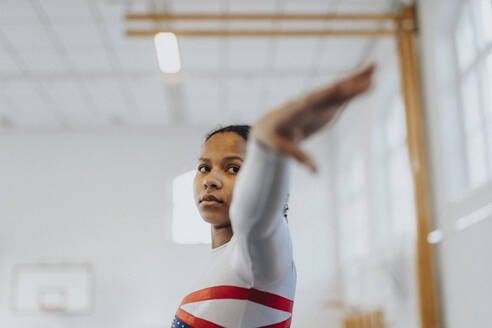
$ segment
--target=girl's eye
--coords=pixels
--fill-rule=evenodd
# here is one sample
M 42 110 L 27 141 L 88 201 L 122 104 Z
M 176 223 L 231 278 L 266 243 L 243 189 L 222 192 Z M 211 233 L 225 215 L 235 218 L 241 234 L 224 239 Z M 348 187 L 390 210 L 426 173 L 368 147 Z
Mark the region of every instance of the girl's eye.
M 198 171 L 202 173 L 205 173 L 209 171 L 209 167 L 205 165 L 200 166 L 198 167 Z
M 228 168 L 228 170 L 230 173 L 237 174 L 239 172 L 240 168 L 237 166 L 232 166 Z

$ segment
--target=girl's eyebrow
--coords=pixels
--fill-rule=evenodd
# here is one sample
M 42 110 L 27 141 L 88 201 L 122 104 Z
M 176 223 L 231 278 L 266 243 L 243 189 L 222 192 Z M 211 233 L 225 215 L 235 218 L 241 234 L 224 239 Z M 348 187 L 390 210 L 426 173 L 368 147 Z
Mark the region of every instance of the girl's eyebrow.
M 228 156 L 223 159 L 224 161 L 237 160 L 243 161 L 243 158 L 239 156 Z M 211 162 L 211 160 L 207 158 L 200 157 L 198 161 Z
M 230 157 L 225 157 L 224 160 L 227 161 L 233 160 L 237 160 L 244 161 L 242 160 L 244 159 L 239 156 L 228 156 Z

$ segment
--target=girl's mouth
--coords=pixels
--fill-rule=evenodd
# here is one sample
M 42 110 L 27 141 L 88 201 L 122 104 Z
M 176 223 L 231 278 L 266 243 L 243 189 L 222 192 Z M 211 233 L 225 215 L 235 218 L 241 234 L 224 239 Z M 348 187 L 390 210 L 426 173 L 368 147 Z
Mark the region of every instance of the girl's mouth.
M 204 206 L 208 206 L 213 205 L 223 204 L 223 201 L 219 199 L 212 195 L 206 195 L 208 196 L 204 196 L 200 201 L 200 204 Z

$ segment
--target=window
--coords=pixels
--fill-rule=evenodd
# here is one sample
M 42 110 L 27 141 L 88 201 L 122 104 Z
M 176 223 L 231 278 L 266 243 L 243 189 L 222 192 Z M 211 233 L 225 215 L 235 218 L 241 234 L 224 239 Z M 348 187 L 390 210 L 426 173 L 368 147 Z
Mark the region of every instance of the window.
M 176 177 L 173 181 L 173 198 L 172 229 L 172 237 L 174 242 L 182 244 L 192 244 L 209 243 L 211 242 L 210 225 L 203 221 L 194 202 L 193 189 L 193 181 L 196 170 L 192 170 Z
M 487 57 L 487 70 L 486 72 L 487 76 L 487 80 L 486 95 L 488 95 L 486 108 L 488 108 L 487 117 L 488 115 L 488 143 L 489 147 L 492 147 L 492 53 L 489 53 Z M 490 166 L 492 162 L 492 151 L 488 151 L 489 161 Z
M 415 209 L 413 179 L 411 172 L 410 162 L 407 144 L 407 136 L 405 110 L 401 97 L 397 95 L 385 114 L 383 133 L 383 141 L 384 147 L 382 159 L 385 173 L 386 187 L 387 210 L 389 223 L 392 228 L 392 236 L 400 237 L 414 232 L 415 228 Z
M 345 260 L 349 260 L 365 254 L 369 251 L 369 239 L 368 216 L 365 183 L 365 174 L 363 158 L 357 150 L 351 149 L 349 153 L 345 147 L 345 157 L 342 153 L 338 158 L 339 162 L 338 169 L 337 183 L 338 197 L 338 211 L 341 257 Z
M 482 185 L 492 179 L 492 0 L 464 0 L 459 12 L 454 32 L 454 40 L 457 68 L 457 85 L 459 90 L 461 119 L 464 138 L 464 156 L 466 157 L 467 189 L 473 189 Z

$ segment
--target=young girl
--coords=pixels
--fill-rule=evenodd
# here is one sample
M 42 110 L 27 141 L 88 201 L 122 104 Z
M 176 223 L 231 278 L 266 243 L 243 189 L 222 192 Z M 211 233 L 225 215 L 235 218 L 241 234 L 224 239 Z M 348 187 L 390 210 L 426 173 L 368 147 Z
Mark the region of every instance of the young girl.
M 363 71 L 339 82 L 330 87 L 314 92 L 266 114 L 250 130 L 249 126 L 230 126 L 213 131 L 207 136 L 199 158 L 194 183 L 195 200 L 202 218 L 211 225 L 212 243 L 212 254 L 206 270 L 197 274 L 199 278 L 191 293 L 184 298 L 176 314 L 172 328 L 260 327 L 285 328 L 290 327 L 296 283 L 296 272 L 293 260 L 291 240 L 284 213 L 288 189 L 288 181 L 291 157 L 306 165 L 315 173 L 316 167 L 311 158 L 300 149 L 299 143 L 331 121 L 342 104 L 368 89 L 374 67 L 370 66 Z

